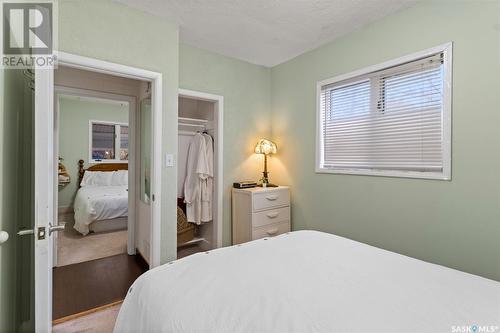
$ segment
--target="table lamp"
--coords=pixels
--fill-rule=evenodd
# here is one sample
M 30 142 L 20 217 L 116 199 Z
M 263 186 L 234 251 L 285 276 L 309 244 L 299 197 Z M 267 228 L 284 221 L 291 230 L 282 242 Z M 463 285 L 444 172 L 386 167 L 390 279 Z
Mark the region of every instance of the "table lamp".
M 269 140 L 265 139 L 260 139 L 256 145 L 255 148 L 255 153 L 264 155 L 264 168 L 262 182 L 262 186 L 265 187 L 276 187 L 278 186 L 270 183 L 269 182 L 267 167 L 267 156 L 270 154 L 275 154 L 277 151 L 277 147 L 275 143 Z

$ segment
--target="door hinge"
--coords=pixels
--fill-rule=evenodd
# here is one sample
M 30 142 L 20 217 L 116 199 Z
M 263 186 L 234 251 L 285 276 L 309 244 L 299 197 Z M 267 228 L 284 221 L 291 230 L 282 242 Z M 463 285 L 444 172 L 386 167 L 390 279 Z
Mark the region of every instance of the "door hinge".
M 46 238 L 46 228 L 44 227 L 38 227 L 37 232 L 37 236 L 38 240 L 42 240 Z
M 155 200 L 155 196 L 156 195 L 152 194 L 152 199 L 153 203 Z

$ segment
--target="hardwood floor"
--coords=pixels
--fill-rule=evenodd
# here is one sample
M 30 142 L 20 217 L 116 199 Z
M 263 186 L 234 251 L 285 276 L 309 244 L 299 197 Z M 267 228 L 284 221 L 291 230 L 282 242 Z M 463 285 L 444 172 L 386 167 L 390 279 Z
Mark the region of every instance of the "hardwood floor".
M 196 253 L 203 252 L 205 251 L 200 247 L 201 246 L 194 244 L 196 245 L 184 246 L 177 249 L 177 259 L 179 259 Z
M 126 254 L 121 254 L 95 260 L 53 268 L 53 320 L 59 319 L 68 316 L 124 299 L 128 289 L 138 276 L 148 270 L 148 264 L 138 255 L 134 256 L 130 256 Z

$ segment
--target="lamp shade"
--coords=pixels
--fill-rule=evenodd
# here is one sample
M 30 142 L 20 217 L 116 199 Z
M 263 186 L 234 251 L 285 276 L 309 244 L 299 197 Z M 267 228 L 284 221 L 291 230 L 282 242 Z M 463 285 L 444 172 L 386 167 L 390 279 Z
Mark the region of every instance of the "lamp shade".
M 269 140 L 265 139 L 260 139 L 256 145 L 255 148 L 255 153 L 268 155 L 269 154 L 275 154 L 277 151 L 277 147 L 275 143 Z

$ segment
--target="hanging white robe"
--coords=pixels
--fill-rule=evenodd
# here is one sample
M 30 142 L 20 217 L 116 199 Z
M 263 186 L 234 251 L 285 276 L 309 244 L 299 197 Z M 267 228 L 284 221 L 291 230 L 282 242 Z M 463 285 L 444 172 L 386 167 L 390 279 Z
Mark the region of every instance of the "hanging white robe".
M 214 175 L 213 173 L 214 153 L 213 140 L 211 136 L 207 134 L 202 134 L 205 140 L 206 152 L 206 159 L 208 170 L 206 177 L 202 179 L 201 188 L 201 222 L 207 222 L 212 221 L 213 197 L 213 179 Z
M 206 142 L 204 136 L 198 132 L 193 137 L 188 150 L 188 157 L 187 162 L 186 177 L 184 185 L 184 191 L 186 207 L 186 215 L 189 222 L 200 224 L 201 222 L 201 213 L 202 209 L 201 198 L 201 189 L 202 181 L 208 177 L 209 169 L 206 153 Z

